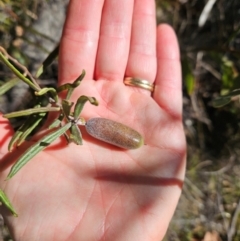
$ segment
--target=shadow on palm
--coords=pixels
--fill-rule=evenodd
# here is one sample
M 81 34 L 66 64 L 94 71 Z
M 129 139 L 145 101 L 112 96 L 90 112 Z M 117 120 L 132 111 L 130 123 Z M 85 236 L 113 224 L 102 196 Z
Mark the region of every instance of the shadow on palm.
M 28 230 L 28 236 L 33 237 L 37 234 L 31 230 L 32 225 L 38 225 L 37 221 L 40 214 L 43 228 L 54 224 L 53 231 L 67 237 L 71 236 L 71 240 L 78 240 L 80 233 L 85 234 L 86 228 L 93 227 L 88 240 L 92 240 L 97 237 L 112 240 L 117 237 L 134 222 L 141 226 L 140 220 L 147 218 L 152 211 L 159 208 L 168 188 L 176 187 L 180 190 L 183 183 L 178 173 L 181 165 L 182 153 L 169 138 L 170 134 L 173 138 L 179 134 L 174 133 L 180 125 L 179 121 L 175 121 L 159 107 L 153 99 L 145 93 L 138 92 L 118 82 L 100 81 L 91 81 L 84 80 L 76 98 L 83 94 L 96 97 L 100 103 L 98 107 L 86 105 L 82 114 L 85 119 L 99 116 L 123 123 L 137 130 L 144 136 L 145 145 L 135 150 L 124 150 L 99 141 L 92 138 L 83 130 L 83 146 L 78 146 L 72 143 L 67 148 L 63 140 L 59 140 L 63 148 L 57 149 L 51 146 L 31 160 L 18 174 L 4 185 L 19 214 L 19 218 L 15 219 L 5 211 L 4 213 L 12 225 L 17 225 L 17 237 L 21 236 L 24 230 Z M 60 225 L 69 222 L 75 229 L 68 230 Z M 34 220 L 30 225 L 26 224 L 26 219 Z M 48 240 L 42 234 L 42 240 Z
M 83 93 L 88 92 L 89 95 L 97 98 L 99 102 L 99 106 L 86 106 L 83 112 L 83 117 L 87 119 L 94 117 L 103 117 L 120 122 L 133 128 L 143 135 L 145 144 L 138 149 L 132 150 L 125 150 L 97 140 L 89 136 L 84 129 L 82 129 L 83 139 L 83 146 L 75 146 L 80 151 L 87 149 L 91 154 L 92 159 L 94 159 L 95 167 L 90 173 L 96 180 L 105 181 L 115 181 L 121 183 L 138 183 L 144 185 L 167 185 L 167 184 L 181 186 L 183 182 L 174 178 L 179 168 L 180 161 L 185 152 L 184 144 L 178 147 L 174 138 L 183 138 L 181 120 L 173 118 L 162 110 L 148 93 L 144 93 L 138 90 L 126 86 L 121 82 L 100 80 L 91 82 L 89 88 L 89 82 L 85 81 L 81 89 Z
M 81 159 L 92 160 L 96 161 L 93 166 L 98 174 L 92 172 L 92 176 L 97 180 L 107 180 L 114 181 L 114 175 L 117 181 L 123 178 L 125 180 L 138 180 L 142 185 L 141 177 L 150 185 L 152 179 L 153 186 L 157 183 L 160 185 L 156 178 L 166 171 L 163 169 L 171 169 L 172 174 L 168 173 L 167 179 L 173 177 L 179 166 L 173 161 L 180 159 L 183 151 L 174 146 L 174 140 L 173 143 L 169 137 L 175 138 L 174 131 L 178 133 L 179 121 L 173 121 L 156 103 L 151 96 L 129 87 L 124 86 L 123 83 L 114 81 L 88 81 L 84 80 L 82 85 L 78 90 L 79 93 L 75 94 L 75 99 L 82 94 L 86 94 L 97 98 L 100 106 L 96 107 L 88 104 L 83 111 L 83 117 L 87 119 L 99 116 L 120 122 L 129 126 L 140 132 L 144 136 L 145 144 L 141 148 L 134 150 L 125 150 L 97 140 L 89 136 L 83 126 L 82 130 L 83 136 L 83 146 L 77 146 L 71 143 L 68 149 L 71 149 L 69 156 L 65 155 L 66 159 L 74 160 L 78 157 L 80 152 Z M 50 152 L 57 157 L 67 153 L 66 143 L 62 137 L 60 141 L 46 148 L 46 152 Z M 30 144 L 26 144 L 14 153 L 7 154 L 1 161 L 1 170 L 5 169 L 14 162 L 18 154 L 27 148 Z M 110 166 L 118 166 L 111 170 Z M 149 176 L 149 181 L 145 178 Z M 171 168 L 167 167 L 171 164 Z M 133 177 L 136 173 L 136 178 Z M 174 122 L 177 123 L 176 127 Z

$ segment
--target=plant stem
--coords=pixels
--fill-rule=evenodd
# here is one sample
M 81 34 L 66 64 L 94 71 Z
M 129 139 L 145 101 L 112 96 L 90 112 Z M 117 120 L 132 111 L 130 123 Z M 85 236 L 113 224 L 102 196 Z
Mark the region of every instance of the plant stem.
M 11 69 L 12 72 L 24 82 L 27 84 L 36 91 L 40 91 L 41 89 L 40 87 L 31 75 L 29 75 L 29 73 L 24 66 L 23 66 L 18 62 L 14 59 L 12 57 L 11 60 L 15 63 L 31 78 L 31 80 L 26 77 L 15 68 L 14 65 L 11 64 L 8 59 L 9 57 L 9 56 L 5 50 L 0 46 L 0 59 L 4 62 L 7 67 Z M 6 54 L 7 56 L 7 57 L 5 56 Z

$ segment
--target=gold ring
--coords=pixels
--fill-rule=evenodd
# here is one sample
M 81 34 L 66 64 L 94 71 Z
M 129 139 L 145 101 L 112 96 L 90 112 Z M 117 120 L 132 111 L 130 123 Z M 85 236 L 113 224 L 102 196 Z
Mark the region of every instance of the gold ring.
M 127 77 L 124 80 L 124 84 L 130 86 L 139 87 L 143 89 L 148 90 L 152 92 L 154 91 L 154 84 L 151 84 L 149 81 L 137 78 Z

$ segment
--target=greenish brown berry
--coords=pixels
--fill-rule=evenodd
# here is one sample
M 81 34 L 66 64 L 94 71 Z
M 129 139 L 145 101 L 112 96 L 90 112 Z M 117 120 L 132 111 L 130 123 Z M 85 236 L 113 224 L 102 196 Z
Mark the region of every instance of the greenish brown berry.
M 95 138 L 111 144 L 125 149 L 134 149 L 138 148 L 142 146 L 144 142 L 143 138 L 138 132 L 127 126 L 117 122 L 108 119 L 102 118 L 91 118 L 86 122 L 85 127 L 88 133 Z

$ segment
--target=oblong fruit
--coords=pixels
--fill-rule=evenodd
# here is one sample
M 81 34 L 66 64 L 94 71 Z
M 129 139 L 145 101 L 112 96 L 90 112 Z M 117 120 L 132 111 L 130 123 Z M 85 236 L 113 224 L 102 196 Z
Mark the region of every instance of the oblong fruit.
M 142 146 L 144 142 L 143 137 L 138 132 L 127 126 L 117 122 L 108 119 L 102 118 L 91 118 L 86 122 L 85 126 L 86 130 L 89 134 L 95 138 L 111 144 L 125 149 L 134 149 L 138 148 Z

